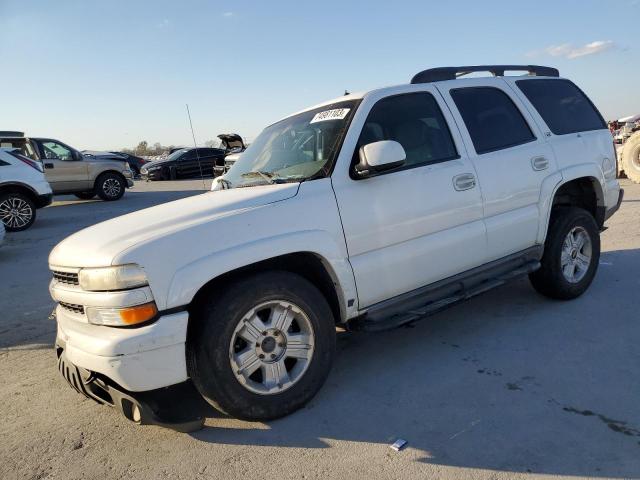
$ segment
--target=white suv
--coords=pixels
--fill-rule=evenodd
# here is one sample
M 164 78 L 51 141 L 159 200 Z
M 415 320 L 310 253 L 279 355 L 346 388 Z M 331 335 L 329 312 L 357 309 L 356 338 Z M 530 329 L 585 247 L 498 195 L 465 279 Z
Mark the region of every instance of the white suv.
M 528 275 L 536 291 L 553 298 L 572 299 L 586 291 L 597 271 L 602 225 L 619 207 L 623 195 L 616 178 L 616 159 L 611 134 L 600 114 L 582 91 L 552 68 L 531 66 L 484 66 L 430 69 L 417 74 L 409 84 L 344 96 L 296 113 L 267 127 L 218 182 L 215 191 L 143 210 L 87 228 L 58 244 L 49 256 L 58 326 L 57 348 L 60 371 L 77 390 L 101 402 L 115 405 L 130 419 L 143 423 L 163 423 L 185 428 L 189 407 L 169 413 L 168 405 L 185 405 L 171 397 L 192 388 L 223 413 L 255 421 L 280 417 L 299 409 L 318 391 L 329 373 L 335 351 L 335 326 L 379 330 L 411 322 L 522 275 Z M 483 70 L 493 73 L 493 78 L 461 78 L 465 73 Z M 504 76 L 505 70 L 525 70 L 526 76 Z
M 0 220 L 8 232 L 25 230 L 35 223 L 36 215 L 36 209 L 49 205 L 52 201 L 52 190 L 44 175 L 41 163 L 24 156 L 16 149 L 6 149 L 0 148 Z

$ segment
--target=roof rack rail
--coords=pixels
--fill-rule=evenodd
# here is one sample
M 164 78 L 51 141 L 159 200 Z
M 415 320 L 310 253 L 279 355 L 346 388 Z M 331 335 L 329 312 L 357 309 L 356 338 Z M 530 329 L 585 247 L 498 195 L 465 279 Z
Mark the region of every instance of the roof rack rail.
M 428 69 L 417 73 L 411 80 L 411 84 L 426 83 L 449 80 L 454 80 L 459 77 L 475 72 L 489 72 L 496 76 L 504 76 L 505 71 L 527 71 L 528 75 L 537 76 L 559 77 L 559 71 L 555 68 L 543 66 L 529 65 L 482 65 L 480 66 L 443 67 Z

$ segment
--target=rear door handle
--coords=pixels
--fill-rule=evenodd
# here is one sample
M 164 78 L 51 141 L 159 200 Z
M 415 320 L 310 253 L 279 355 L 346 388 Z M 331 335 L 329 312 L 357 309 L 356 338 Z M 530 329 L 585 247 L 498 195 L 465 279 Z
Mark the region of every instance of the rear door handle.
M 548 168 L 549 164 L 549 162 L 547 158 L 543 157 L 534 157 L 531 161 L 532 166 L 533 170 L 538 171 L 544 170 Z
M 461 191 L 468 190 L 474 188 L 476 184 L 476 180 L 474 175 L 470 173 L 463 173 L 465 174 L 460 174 L 453 177 L 453 183 L 455 191 Z
M 47 169 L 52 169 L 54 168 L 54 164 L 52 163 L 44 163 L 44 167 Z

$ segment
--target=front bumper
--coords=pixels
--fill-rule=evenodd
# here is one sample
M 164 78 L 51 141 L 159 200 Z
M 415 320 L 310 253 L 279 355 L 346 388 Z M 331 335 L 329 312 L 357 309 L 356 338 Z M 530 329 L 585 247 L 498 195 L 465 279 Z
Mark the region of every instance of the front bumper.
M 59 338 L 55 347 L 59 372 L 69 385 L 79 393 L 101 404 L 114 407 L 128 419 L 139 424 L 150 424 L 162 426 L 183 432 L 190 432 L 200 429 L 204 423 L 203 402 L 190 380 L 164 388 L 150 391 L 136 393 L 128 391 L 108 378 L 78 366 L 69 361 L 66 354 L 66 344 Z
M 156 180 L 162 180 L 162 169 L 156 169 L 158 170 L 148 171 L 141 171 L 140 178 L 145 181 Z
M 134 186 L 134 181 L 131 179 L 127 178 L 126 181 L 127 179 L 127 188 L 130 188 Z
M 44 194 L 38 195 L 36 203 L 36 208 L 42 208 L 51 204 L 53 199 L 53 193 L 48 193 Z
M 56 309 L 58 343 L 64 344 L 66 358 L 75 365 L 89 371 L 102 374 L 130 392 L 141 392 L 165 387 L 186 381 L 188 377 L 187 373 L 185 348 L 188 313 L 183 312 L 162 316 L 152 324 L 137 328 L 116 328 L 89 324 L 83 316 L 59 305 Z

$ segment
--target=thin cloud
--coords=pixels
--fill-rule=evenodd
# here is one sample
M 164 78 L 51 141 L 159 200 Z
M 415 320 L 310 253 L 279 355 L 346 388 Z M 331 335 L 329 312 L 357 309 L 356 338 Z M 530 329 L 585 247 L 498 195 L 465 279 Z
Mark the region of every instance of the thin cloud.
M 574 59 L 586 56 L 602 53 L 617 47 L 615 43 L 611 40 L 597 40 L 581 46 L 575 46 L 569 43 L 557 45 L 552 45 L 540 51 L 528 52 L 527 57 L 537 57 L 543 55 L 548 55 L 554 57 L 560 57 L 568 59 Z
M 157 23 L 157 28 L 164 29 L 162 28 L 166 28 L 169 26 L 170 22 L 168 19 L 163 19 L 158 25 Z
M 233 17 L 235 15 L 234 12 L 228 11 L 229 12 L 225 12 L 221 15 L 224 17 L 228 17 L 226 18 Z

